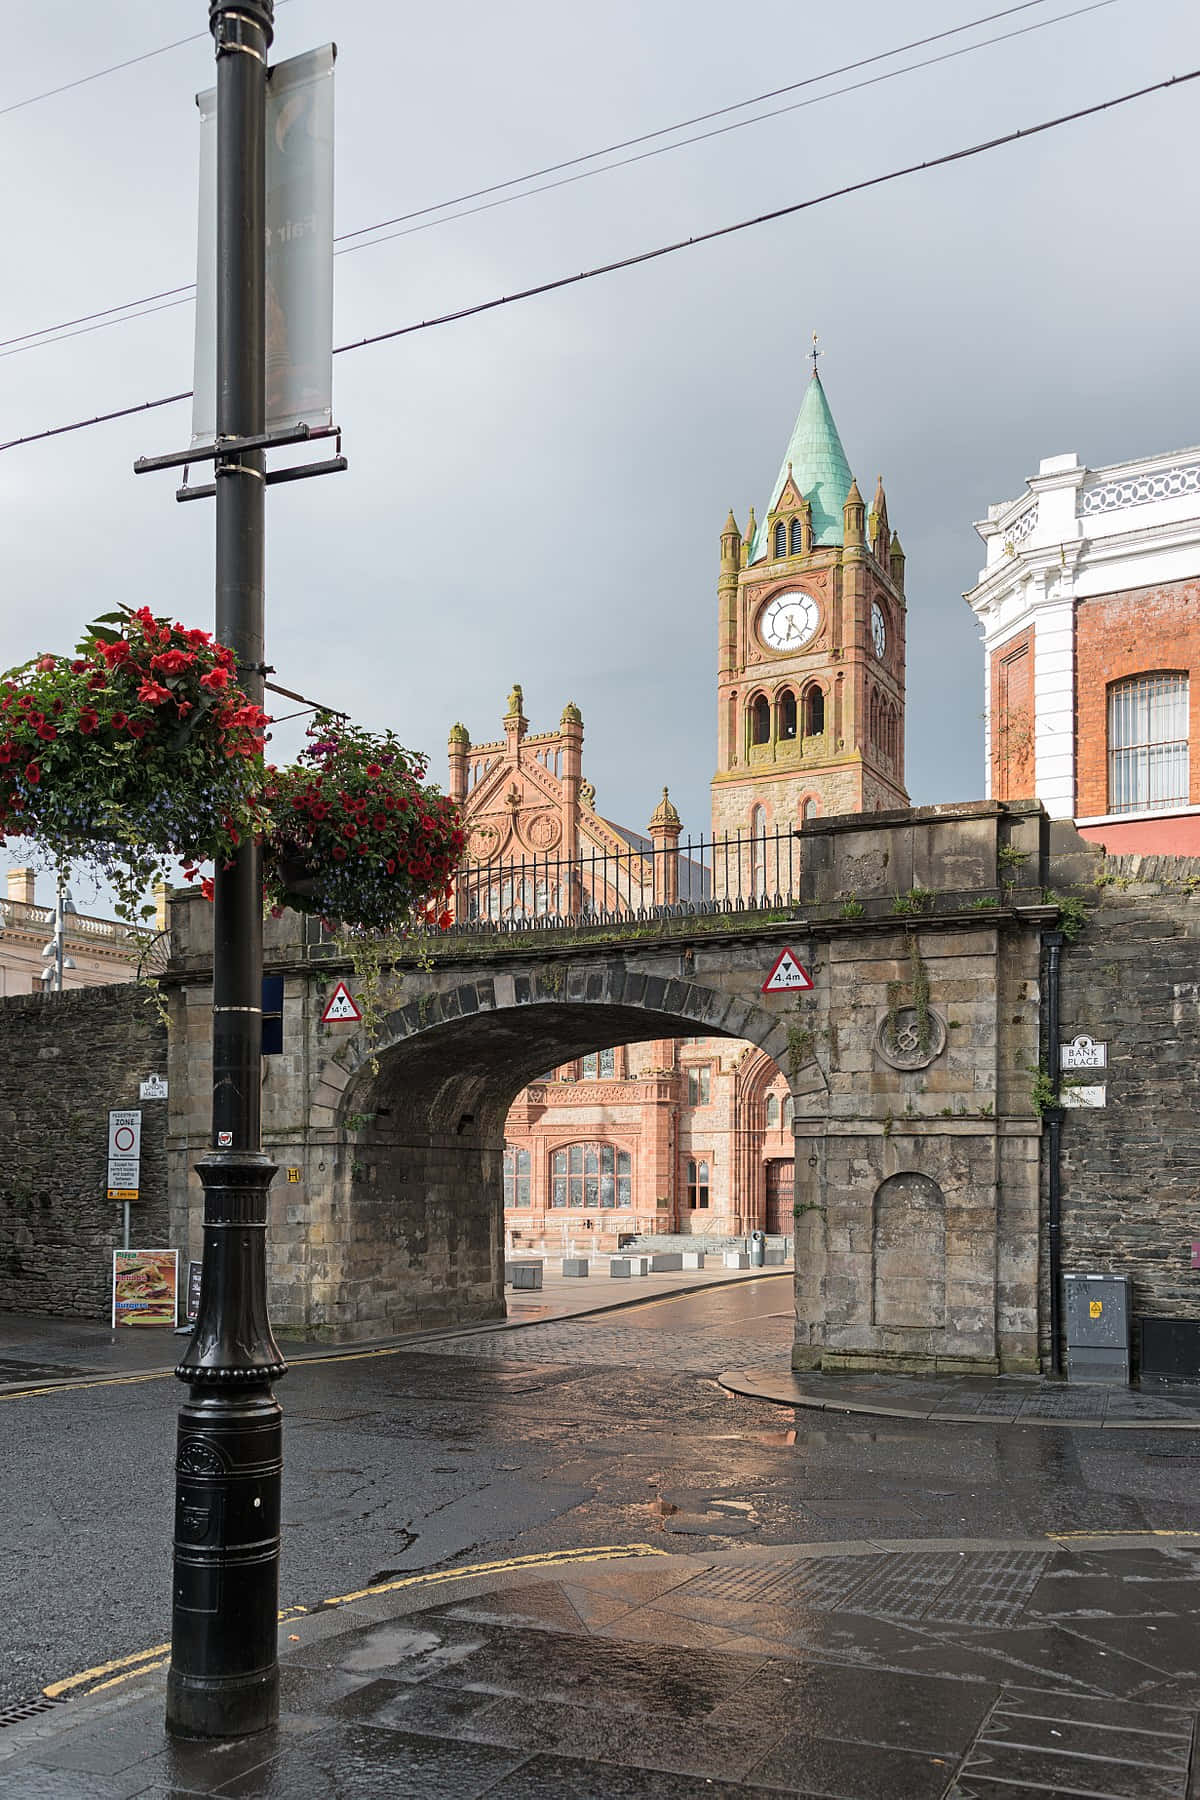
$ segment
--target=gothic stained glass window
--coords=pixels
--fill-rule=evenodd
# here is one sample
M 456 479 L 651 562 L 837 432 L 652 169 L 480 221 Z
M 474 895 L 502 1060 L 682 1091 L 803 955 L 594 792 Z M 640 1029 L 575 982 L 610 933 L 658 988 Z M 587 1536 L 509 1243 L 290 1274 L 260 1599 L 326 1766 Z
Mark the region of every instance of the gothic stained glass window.
M 1108 692 L 1108 806 L 1111 813 L 1163 809 L 1187 803 L 1189 796 L 1189 684 L 1187 674 L 1163 671 L 1139 675 L 1110 685 Z
M 711 1096 L 711 1072 L 708 1066 L 689 1069 L 687 1073 L 687 1086 L 688 1104 L 692 1106 L 709 1105 Z
M 628 1209 L 632 1203 L 632 1154 L 608 1143 L 583 1143 L 556 1150 L 552 1156 L 551 1189 L 552 1206 L 556 1208 L 575 1208 Z
M 581 1063 L 582 1079 L 594 1079 L 604 1077 L 612 1077 L 615 1073 L 615 1050 L 610 1048 L 582 1058 Z

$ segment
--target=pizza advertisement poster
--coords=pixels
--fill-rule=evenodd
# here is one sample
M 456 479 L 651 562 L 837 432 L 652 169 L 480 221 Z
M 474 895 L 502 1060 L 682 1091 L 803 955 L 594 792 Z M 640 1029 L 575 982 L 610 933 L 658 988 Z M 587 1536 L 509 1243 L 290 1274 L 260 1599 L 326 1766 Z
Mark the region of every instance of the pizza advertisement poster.
M 122 1326 L 164 1326 L 173 1328 L 177 1325 L 178 1253 L 175 1249 L 117 1249 L 113 1251 L 112 1280 L 112 1323 L 114 1328 Z

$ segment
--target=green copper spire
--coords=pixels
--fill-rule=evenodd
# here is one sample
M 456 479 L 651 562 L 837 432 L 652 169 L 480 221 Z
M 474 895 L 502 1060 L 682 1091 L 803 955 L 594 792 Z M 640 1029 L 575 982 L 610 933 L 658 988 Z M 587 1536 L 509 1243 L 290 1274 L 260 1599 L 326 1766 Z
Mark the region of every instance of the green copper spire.
M 813 546 L 841 544 L 843 535 L 843 508 L 852 480 L 851 471 L 818 374 L 813 370 L 767 509 L 752 542 L 749 559 L 752 564 L 768 553 L 766 517 L 773 510 L 786 483 L 790 464 L 794 483 L 812 507 Z

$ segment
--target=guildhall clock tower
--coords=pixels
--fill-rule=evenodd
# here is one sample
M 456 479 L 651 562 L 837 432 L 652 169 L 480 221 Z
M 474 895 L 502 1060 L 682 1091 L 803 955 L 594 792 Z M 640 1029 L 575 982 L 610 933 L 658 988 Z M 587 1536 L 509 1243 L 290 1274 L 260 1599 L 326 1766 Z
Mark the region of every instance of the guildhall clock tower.
M 722 533 L 719 585 L 718 769 L 711 786 L 713 835 L 786 831 L 812 817 L 908 806 L 904 774 L 905 641 L 904 554 L 890 527 L 881 479 L 868 510 L 850 469 L 814 363 L 814 369 L 763 521 L 757 522 L 752 508 L 744 535 L 731 512 Z

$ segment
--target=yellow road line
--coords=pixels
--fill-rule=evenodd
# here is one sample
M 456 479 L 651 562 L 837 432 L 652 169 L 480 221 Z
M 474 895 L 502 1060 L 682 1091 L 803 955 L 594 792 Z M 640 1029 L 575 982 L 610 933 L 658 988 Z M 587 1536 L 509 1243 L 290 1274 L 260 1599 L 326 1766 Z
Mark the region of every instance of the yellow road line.
M 141 1374 L 101 1377 L 69 1383 L 59 1383 L 49 1386 L 23 1388 L 10 1392 L 0 1393 L 0 1401 L 53 1395 L 63 1393 L 113 1385 L 131 1385 L 168 1379 L 173 1376 L 174 1370 L 164 1370 Z
M 1133 1527 L 1122 1530 L 1112 1529 L 1077 1530 L 1046 1533 L 1047 1538 L 1055 1541 L 1077 1539 L 1145 1537 L 1178 1538 L 1191 1538 L 1200 1537 L 1200 1530 L 1160 1528 L 1142 1528 Z
M 529 1568 L 547 1568 L 629 1558 L 669 1555 L 666 1551 L 645 1543 L 526 1555 L 461 1567 L 448 1571 L 423 1573 L 331 1598 L 323 1604 L 334 1606 L 408 1587 L 464 1580 L 477 1576 Z M 43 1687 L 43 1695 L 54 1700 L 94 1682 L 88 1692 L 93 1694 L 162 1667 L 169 1661 L 170 1643 L 164 1643 L 142 1651 L 111 1660 Z M 278 1620 L 283 1623 L 308 1613 L 308 1607 L 295 1604 L 279 1611 Z
M 115 1671 L 146 1663 L 149 1659 L 161 1657 L 170 1651 L 170 1643 L 165 1643 L 137 1653 L 117 1658 L 46 1686 L 42 1691 L 49 1698 L 56 1698 L 98 1677 L 108 1675 Z

